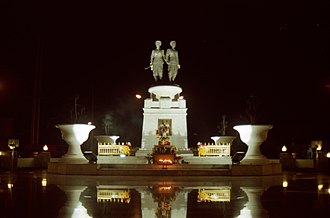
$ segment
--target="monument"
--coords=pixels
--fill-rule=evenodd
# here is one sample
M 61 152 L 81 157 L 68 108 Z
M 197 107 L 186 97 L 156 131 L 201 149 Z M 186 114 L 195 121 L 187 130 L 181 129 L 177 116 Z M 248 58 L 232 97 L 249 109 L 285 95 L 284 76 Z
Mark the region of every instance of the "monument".
M 161 132 L 165 129 L 171 145 L 175 145 L 177 149 L 177 154 L 193 155 L 188 148 L 187 117 L 187 112 L 186 101 L 181 94 L 183 90 L 179 85 L 173 83 L 177 75 L 180 64 L 179 66 L 178 52 L 175 50 L 176 42 L 171 40 L 171 49 L 167 49 L 166 56 L 160 46 L 162 41 L 156 40 L 156 49 L 152 51 L 150 61 L 150 66 L 146 69 L 150 68 L 153 72 L 153 74 L 156 84 L 150 87 L 148 90 L 150 97 L 144 100 L 141 148 L 137 151 L 136 156 L 145 156 L 152 153 L 153 147 L 158 144 L 158 136 L 164 132 Z M 168 64 L 168 82 L 163 82 L 163 63 Z

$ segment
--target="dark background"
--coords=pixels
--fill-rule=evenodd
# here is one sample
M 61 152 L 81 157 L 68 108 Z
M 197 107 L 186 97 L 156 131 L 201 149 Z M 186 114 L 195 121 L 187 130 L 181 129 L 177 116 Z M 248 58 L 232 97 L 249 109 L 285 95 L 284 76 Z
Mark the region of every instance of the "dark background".
M 270 131 L 267 143 L 271 144 L 271 150 L 276 151 L 285 144 L 310 144 L 310 140 L 323 140 L 325 144 L 329 144 L 330 99 L 329 54 L 330 21 L 328 0 L 303 1 L 255 0 L 249 1 L 230 0 L 226 1 L 208 1 L 183 3 L 156 1 L 85 2 L 55 1 L 0 1 L 0 23 L 1 27 L 0 40 L 0 116 L 14 118 L 14 136 L 20 138 L 22 145 L 31 143 L 31 133 L 33 106 L 33 99 L 40 99 L 40 123 L 39 144 L 61 144 L 59 132 L 53 125 L 67 120 L 73 107 L 75 94 L 79 94 L 79 104 L 86 106 L 86 116 L 98 127 L 93 131 L 94 135 L 103 133 L 101 121 L 106 112 L 114 116 L 114 131 L 122 137 L 119 141 L 131 141 L 133 145 L 139 146 L 141 134 L 143 99 L 149 97 L 148 89 L 154 82 L 151 71 L 143 69 L 148 66 L 151 50 L 155 47 L 154 40 L 162 40 L 162 49 L 168 49 L 170 40 L 176 40 L 180 58 L 181 68 L 175 82 L 183 88 L 183 95 L 187 101 L 189 146 L 195 146 L 196 141 L 210 141 L 210 136 L 219 135 L 217 127 L 221 120 L 221 115 L 226 115 L 228 122 L 228 135 L 237 135 L 232 126 L 246 122 L 245 115 L 246 103 L 251 95 L 255 96 L 260 104 L 258 114 L 261 122 L 273 124 L 274 128 Z M 136 92 L 144 98 L 139 101 L 135 97 Z

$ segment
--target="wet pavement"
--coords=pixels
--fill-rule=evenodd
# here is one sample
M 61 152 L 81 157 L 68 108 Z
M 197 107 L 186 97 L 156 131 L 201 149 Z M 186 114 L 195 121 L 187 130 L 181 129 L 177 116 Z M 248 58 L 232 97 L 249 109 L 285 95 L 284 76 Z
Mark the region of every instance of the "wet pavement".
M 254 217 L 330 217 L 330 175 L 310 172 L 285 172 L 281 175 L 269 176 L 187 176 L 183 177 L 177 176 L 83 176 L 50 174 L 45 171 L 18 171 L 0 173 L 0 217 L 45 217 L 49 218 L 56 217 L 137 217 L 170 217 L 174 218 L 195 217 Z

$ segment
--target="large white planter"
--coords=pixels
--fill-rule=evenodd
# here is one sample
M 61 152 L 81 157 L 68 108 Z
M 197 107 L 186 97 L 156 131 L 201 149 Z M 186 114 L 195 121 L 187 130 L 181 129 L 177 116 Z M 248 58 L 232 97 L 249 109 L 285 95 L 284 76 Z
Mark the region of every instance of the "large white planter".
M 81 145 L 89 138 L 89 134 L 91 130 L 92 130 L 96 127 L 94 125 L 86 124 L 58 124 L 54 126 L 59 129 L 61 132 L 61 136 L 64 141 L 68 144 L 68 150 L 66 154 L 61 157 L 59 161 L 60 163 L 73 164 L 84 164 L 88 163 L 88 161 L 83 154 L 81 149 Z
M 273 128 L 273 125 L 239 125 L 232 127 L 237 131 L 238 131 L 241 141 L 245 143 L 248 147 L 245 157 L 241 160 L 241 164 L 251 165 L 255 165 L 266 164 L 269 162 L 267 158 L 263 155 L 262 154 L 260 150 L 260 146 L 267 138 L 268 131 Z

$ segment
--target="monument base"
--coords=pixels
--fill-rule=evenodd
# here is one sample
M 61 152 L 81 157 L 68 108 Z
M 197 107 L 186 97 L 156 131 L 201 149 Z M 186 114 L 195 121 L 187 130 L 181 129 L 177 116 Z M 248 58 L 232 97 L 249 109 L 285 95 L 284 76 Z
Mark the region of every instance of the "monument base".
M 140 149 L 136 151 L 135 156 L 140 157 L 145 157 L 150 155 L 154 152 L 150 149 Z
M 47 171 L 50 173 L 58 174 L 71 175 L 96 175 L 97 173 L 97 164 L 65 164 L 57 162 L 51 162 L 49 163 L 48 164 Z
M 282 172 L 282 165 L 279 163 L 267 163 L 269 164 L 253 165 L 235 164 L 231 166 L 231 175 L 236 176 L 242 176 L 240 175 L 251 176 L 270 175 L 274 175 L 281 174 Z
M 231 157 L 217 157 L 219 156 L 213 157 L 203 157 L 193 156 L 191 157 L 187 156 L 183 158 L 184 161 L 190 164 L 201 164 L 199 165 L 212 164 L 229 165 L 233 164 L 232 163 Z
M 100 164 L 147 164 L 148 162 L 147 156 L 127 156 L 123 157 L 117 156 L 98 156 L 97 159 L 97 163 Z
M 135 156 L 144 157 L 149 156 L 154 152 L 150 149 L 138 149 L 140 150 L 136 151 Z M 187 156 L 191 156 L 191 157 L 193 156 L 193 152 L 189 149 L 181 149 L 177 151 L 176 150 L 176 155 L 179 156 L 185 157 Z

